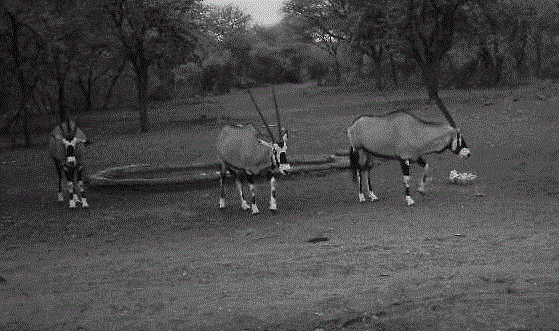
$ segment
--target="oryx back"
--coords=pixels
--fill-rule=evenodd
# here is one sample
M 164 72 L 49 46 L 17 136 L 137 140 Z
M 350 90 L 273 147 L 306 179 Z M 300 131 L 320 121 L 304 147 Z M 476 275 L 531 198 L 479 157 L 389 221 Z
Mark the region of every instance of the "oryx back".
M 415 160 L 422 155 L 442 151 L 449 145 L 452 135 L 456 130 L 449 126 L 441 123 L 423 121 L 412 115 L 403 111 L 396 111 L 382 116 L 364 116 L 357 119 L 348 130 L 348 136 L 352 147 L 365 149 L 368 152 L 379 157 L 393 159 L 406 159 Z
M 236 168 L 235 170 L 243 170 L 250 174 L 257 174 L 271 166 L 271 152 L 270 148 L 265 146 L 259 142 L 257 135 L 257 131 L 253 125 L 249 124 L 244 126 L 225 126 L 218 137 L 217 146 L 218 155 L 221 162 L 226 166 Z

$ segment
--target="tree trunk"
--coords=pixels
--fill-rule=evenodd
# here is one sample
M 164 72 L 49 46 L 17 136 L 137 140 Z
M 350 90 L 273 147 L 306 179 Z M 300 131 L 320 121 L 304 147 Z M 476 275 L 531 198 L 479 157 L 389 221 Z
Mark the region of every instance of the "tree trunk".
M 542 42 L 541 40 L 542 36 L 541 29 L 540 31 L 538 26 L 538 32 L 537 30 L 534 42 L 535 41 L 536 52 L 535 67 L 535 75 L 538 79 L 541 78 L 541 70 L 542 56 L 542 52 L 541 47 L 542 49 Z
M 441 111 L 449 123 L 452 127 L 456 127 L 456 123 L 455 123 L 439 95 L 439 78 L 440 60 L 431 59 L 427 58 L 427 61 L 421 65 L 423 80 L 426 86 L 427 91 L 429 99 L 434 101 Z
M 108 102 L 112 94 L 112 89 L 118 79 L 119 79 L 127 62 L 126 60 L 123 60 L 118 70 L 117 74 L 113 79 L 110 85 L 106 96 L 103 104 L 101 108 L 104 110 L 105 110 Z
M 66 107 L 64 105 L 65 100 L 64 89 L 65 81 L 66 80 L 62 79 L 58 81 L 58 103 L 60 123 L 61 123 L 67 120 L 68 115 L 66 111 Z
M 141 63 L 137 66 L 137 88 L 138 92 L 139 112 L 140 126 L 141 132 L 148 132 L 149 128 L 149 122 L 147 104 L 148 82 L 148 65 Z
M 335 85 L 340 85 L 341 79 L 341 65 L 336 55 L 334 65 L 335 83 Z
M 391 70 L 393 78 L 394 83 L 397 88 L 398 84 L 397 74 L 395 62 L 392 54 L 389 55 L 389 56 L 391 64 Z
M 422 73 L 423 81 L 426 87 L 429 99 L 434 99 L 438 97 L 439 83 L 439 69 L 440 65 L 439 61 L 429 60 L 422 64 Z
M 23 110 L 23 114 L 22 112 L 23 118 L 23 128 L 24 134 L 25 144 L 26 148 L 31 146 L 31 139 L 29 129 L 29 117 L 30 113 L 28 108 L 27 107 L 27 102 L 24 104 L 22 104 Z
M 29 112 L 27 108 L 28 101 L 31 97 L 31 86 L 28 85 L 25 80 L 24 73 L 20 70 L 18 70 L 18 79 L 20 84 L 21 92 L 20 113 L 22 117 L 23 121 L 23 129 L 25 145 L 27 147 L 31 146 L 31 139 L 29 129 Z
M 382 59 L 379 55 L 379 57 L 373 59 L 375 65 L 376 77 L 376 87 L 378 90 L 382 90 L 383 88 L 382 79 L 383 81 L 383 74 L 381 68 L 381 59 Z

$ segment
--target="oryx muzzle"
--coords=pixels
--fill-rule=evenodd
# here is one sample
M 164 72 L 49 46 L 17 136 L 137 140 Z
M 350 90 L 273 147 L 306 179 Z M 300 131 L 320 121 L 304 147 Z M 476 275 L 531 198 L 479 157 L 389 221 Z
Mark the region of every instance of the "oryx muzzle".
M 239 126 L 225 126 L 219 135 L 216 145 L 221 166 L 220 195 L 219 205 L 221 209 L 225 206 L 224 191 L 224 181 L 228 171 L 236 175 L 236 185 L 241 197 L 241 208 L 246 209 L 251 208 L 253 215 L 259 212 L 256 204 L 254 180 L 255 176 L 265 173 L 270 182 L 270 210 L 276 210 L 275 177 L 273 171 L 277 170 L 284 175 L 291 169 L 286 156 L 288 131 L 281 127 L 280 116 L 274 91 L 273 93 L 278 129 L 278 140 L 274 135 L 264 116 L 258 106 L 250 89 L 249 94 L 268 133 L 271 142 L 258 138 L 259 132 L 254 124 Z M 246 177 L 251 195 L 249 206 L 244 197 L 241 178 Z
M 367 185 L 367 193 L 372 201 L 377 199 L 371 188 L 370 171 L 373 166 L 374 158 L 392 159 L 400 162 L 405 184 L 405 199 L 408 205 L 414 204 L 409 188 L 410 175 L 409 164 L 413 161 L 425 169 L 420 179 L 418 190 L 423 194 L 425 191 L 425 184 L 429 167 L 423 158 L 424 154 L 441 153 L 448 149 L 463 158 L 469 157 L 470 151 L 461 135 L 459 130 L 446 124 L 424 121 L 405 111 L 398 110 L 382 116 L 361 116 L 348 128 L 347 132 L 350 143 L 350 167 L 353 177 L 359 188 L 359 201 L 365 201 L 365 196 L 363 192 L 363 184 Z

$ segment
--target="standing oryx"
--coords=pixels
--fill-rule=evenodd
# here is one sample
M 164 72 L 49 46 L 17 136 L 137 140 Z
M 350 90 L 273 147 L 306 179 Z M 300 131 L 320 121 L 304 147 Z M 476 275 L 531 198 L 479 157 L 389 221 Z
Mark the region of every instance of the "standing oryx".
M 275 178 L 272 170 L 278 169 L 283 175 L 291 168 L 287 161 L 286 152 L 287 130 L 282 128 L 275 93 L 272 94 L 276 110 L 278 133 L 278 139 L 275 138 L 262 113 L 258 107 L 249 89 L 249 94 L 270 136 L 271 143 L 257 138 L 258 129 L 252 124 L 241 126 L 225 126 L 218 137 L 217 150 L 221 165 L 220 193 L 219 208 L 225 208 L 224 189 L 224 181 L 228 170 L 236 176 L 236 185 L 241 198 L 241 207 L 246 210 L 250 207 L 254 215 L 259 212 L 255 199 L 255 189 L 254 180 L 255 176 L 265 172 L 271 186 L 270 209 L 276 211 Z M 247 177 L 250 194 L 250 206 L 246 202 L 243 194 L 242 181 L 243 177 Z
M 84 145 L 90 144 L 82 130 L 78 128 L 73 121 L 67 120 L 55 127 L 51 134 L 49 142 L 49 154 L 54 162 L 58 176 L 58 200 L 60 203 L 64 199 L 62 191 L 62 182 L 63 174 L 67 181 L 68 189 L 71 196 L 69 202 L 69 208 L 76 208 L 76 202 L 79 202 L 78 192 L 81 198 L 82 207 L 85 208 L 89 207 L 86 198 L 86 194 L 83 179 L 83 174 L 84 170 L 83 161 Z M 76 187 L 74 192 L 74 183 L 76 183 Z
M 362 185 L 366 184 L 369 197 L 373 201 L 377 199 L 371 188 L 370 171 L 373 165 L 373 157 L 399 160 L 404 177 L 405 191 L 405 199 L 408 205 L 414 204 L 414 200 L 410 196 L 409 184 L 410 176 L 409 163 L 415 162 L 425 169 L 419 183 L 419 193 L 425 193 L 425 182 L 427 178 L 428 165 L 423 158 L 424 154 L 441 153 L 448 149 L 463 158 L 469 157 L 470 152 L 458 129 L 446 124 L 424 121 L 411 114 L 401 110 L 397 110 L 381 116 L 363 116 L 354 121 L 347 131 L 350 142 L 350 166 L 354 180 L 359 187 L 359 198 L 361 202 L 365 201 Z

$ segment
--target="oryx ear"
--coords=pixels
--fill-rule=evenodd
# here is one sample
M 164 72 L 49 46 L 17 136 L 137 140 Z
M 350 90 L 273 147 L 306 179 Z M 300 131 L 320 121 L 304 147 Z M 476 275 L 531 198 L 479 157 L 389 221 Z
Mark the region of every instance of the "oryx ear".
M 272 148 L 272 143 L 269 143 L 263 140 L 259 139 L 258 140 L 260 144 L 261 142 L 261 144 L 266 146 L 267 147 Z

